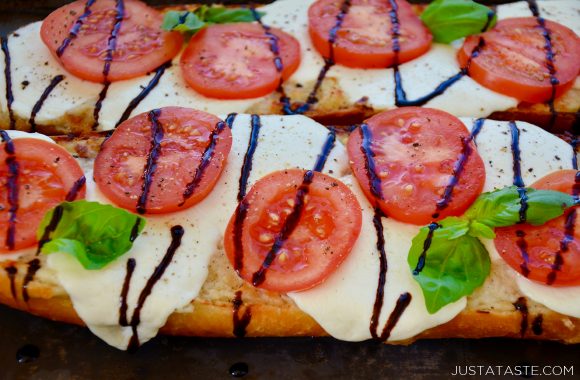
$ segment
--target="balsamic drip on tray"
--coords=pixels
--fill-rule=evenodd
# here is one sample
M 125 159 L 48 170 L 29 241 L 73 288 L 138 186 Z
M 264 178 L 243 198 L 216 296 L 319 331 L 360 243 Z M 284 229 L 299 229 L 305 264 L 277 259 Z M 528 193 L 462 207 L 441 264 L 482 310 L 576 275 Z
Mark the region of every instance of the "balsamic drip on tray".
M 108 78 L 110 71 L 114 52 L 115 52 L 121 26 L 125 13 L 124 0 L 116 0 L 116 12 L 114 20 L 115 20 L 113 27 L 109 35 L 105 59 L 105 63 L 103 69 L 104 85 L 98 97 L 93 113 L 94 120 L 93 129 L 94 130 L 98 127 L 99 121 L 99 116 L 102 104 L 107 95 L 108 90 L 111 84 Z
M 34 361 L 40 357 L 40 350 L 37 346 L 30 344 L 26 344 L 18 349 L 16 353 L 16 360 L 18 364 L 22 364 L 29 363 Z
M 64 79 L 64 75 L 58 75 L 53 77 L 50 83 L 45 89 L 38 100 L 33 107 L 29 121 L 31 132 L 36 132 L 36 121 L 35 123 L 36 116 L 41 109 L 45 101 L 57 85 Z
M 14 100 L 12 88 L 11 63 L 11 59 L 10 52 L 8 46 L 8 39 L 5 37 L 0 37 L 0 45 L 1 49 L 4 54 L 5 65 L 4 72 L 5 78 L 6 94 L 7 106 L 9 118 L 9 129 L 15 129 L 16 123 L 12 107 L 12 104 Z
M 240 314 L 243 303 L 242 294 L 242 290 L 236 291 L 234 300 L 232 301 L 233 307 L 233 332 L 234 336 L 240 338 L 246 336 L 246 329 L 249 324 L 251 320 L 251 309 L 249 306 L 245 308 L 244 312 Z
M 543 316 L 544 315 L 540 314 L 536 316 L 532 322 L 532 326 L 531 328 L 534 335 L 538 336 L 543 334 Z
M 247 363 L 243 362 L 238 362 L 234 364 L 229 368 L 229 372 L 231 376 L 236 377 L 242 377 L 246 376 L 249 372 L 249 368 Z
M 149 112 L 148 116 L 151 123 L 151 148 L 147 158 L 147 160 L 143 175 L 143 182 L 141 195 L 139 197 L 136 207 L 136 211 L 140 214 L 146 213 L 146 205 L 148 196 L 153 180 L 153 175 L 157 167 L 157 162 L 160 155 L 161 145 L 164 135 L 163 127 L 158 119 L 161 114 L 161 110 L 156 109 Z

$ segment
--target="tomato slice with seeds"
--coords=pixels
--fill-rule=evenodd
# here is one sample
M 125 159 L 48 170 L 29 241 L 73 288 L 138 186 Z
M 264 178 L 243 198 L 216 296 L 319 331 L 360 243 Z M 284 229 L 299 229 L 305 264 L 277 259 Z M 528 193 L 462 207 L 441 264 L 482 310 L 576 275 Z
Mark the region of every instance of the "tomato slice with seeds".
M 368 159 L 362 148 L 362 129 L 354 131 L 349 138 L 347 147 L 352 169 L 367 197 L 388 215 L 401 221 L 420 225 L 452 215 L 461 215 L 477 197 L 481 192 L 485 181 L 485 167 L 472 140 L 468 144 L 470 153 L 466 155 L 463 169 L 457 177 L 457 182 L 444 208 L 439 209 L 436 204 L 442 200 L 453 176 L 454 168 L 462 155 L 465 139 L 469 139 L 470 133 L 462 122 L 454 116 L 438 110 L 418 107 L 406 107 L 378 114 L 365 121 L 371 136 L 369 153 L 372 157 L 375 167 L 374 172 L 380 182 L 379 186 L 383 199 L 376 198 L 372 191 L 367 168 Z
M 300 46 L 298 41 L 290 35 L 276 28 L 270 28 L 270 32 L 276 37 L 283 71 L 279 72 L 274 61 L 275 56 L 271 49 L 271 40 L 259 24 L 241 23 L 230 24 L 212 25 L 197 33 L 191 40 L 182 55 L 180 64 L 185 80 L 194 90 L 208 97 L 223 99 L 240 99 L 260 97 L 275 91 L 279 84 L 281 79 L 286 80 L 295 72 L 300 63 Z
M 146 185 L 148 189 L 143 207 L 145 212 L 153 214 L 173 212 L 188 208 L 204 199 L 211 192 L 223 170 L 232 145 L 232 135 L 230 129 L 226 127 L 219 128 L 220 119 L 208 113 L 181 107 L 166 107 L 158 110 L 138 115 L 120 124 L 110 138 L 105 142 L 96 158 L 94 166 L 94 177 L 99 189 L 113 202 L 119 206 L 131 211 L 136 211 L 144 191 L 146 167 L 152 180 Z M 161 129 L 161 134 L 157 134 L 157 142 L 154 135 L 154 120 Z M 157 154 L 151 154 L 154 143 L 157 143 Z M 209 159 L 202 165 L 204 152 Z M 189 187 L 193 190 L 189 196 L 185 195 Z M 190 187 L 197 175 L 196 186 Z M 155 119 L 151 118 L 151 112 L 156 113 Z M 155 161 L 147 161 L 154 157 Z M 212 134 L 214 140 L 212 149 Z
M 14 242 L 14 250 L 26 248 L 34 245 L 37 241 L 37 230 L 45 213 L 60 203 L 66 200 L 68 194 L 74 186 L 76 181 L 83 177 L 83 171 L 75 159 L 63 148 L 55 144 L 34 138 L 19 138 L 13 140 L 16 161 L 18 165 L 18 175 L 17 179 L 18 187 L 18 208 L 16 215 Z M 0 147 L 0 186 L 3 190 L 0 194 L 0 253 L 10 253 L 7 241 L 9 226 L 11 204 L 9 200 L 8 184 L 10 173 L 6 160 L 9 156 L 5 150 L 5 142 Z M 81 199 L 85 197 L 85 188 L 81 187 L 76 194 L 76 199 Z
M 509 227 L 496 229 L 495 247 L 500 255 L 512 268 L 533 281 L 554 286 L 580 286 L 580 218 L 577 214 L 578 209 L 574 208 L 569 210 L 563 215 L 540 226 L 534 226 L 527 224 L 521 224 Z M 530 186 L 535 189 L 552 190 L 573 194 L 577 170 L 562 170 L 551 173 Z M 528 256 L 527 265 L 525 261 L 521 247 L 523 241 L 525 250 Z M 558 257 L 562 260 L 559 268 L 554 270 L 554 266 L 559 261 Z
M 99 0 L 91 3 L 83 0 L 78 0 L 55 10 L 43 21 L 41 29 L 41 38 L 52 53 L 69 72 L 78 77 L 95 82 L 105 82 L 105 77 L 103 73 L 108 50 L 111 42 L 115 40 L 110 38 L 116 22 L 117 12 L 117 0 Z M 116 46 L 112 55 L 112 62 L 106 79 L 112 82 L 137 77 L 152 71 L 178 54 L 183 44 L 183 38 L 178 32 L 166 32 L 161 29 L 163 18 L 161 13 L 139 1 L 124 1 L 124 13 L 116 40 Z M 80 27 L 74 37 L 69 37 L 76 25 Z M 70 38 L 70 43 L 64 49 L 60 47 Z
M 308 189 L 297 225 L 279 251 L 271 265 L 265 273 L 265 280 L 258 286 L 265 289 L 281 292 L 299 291 L 311 288 L 322 282 L 336 270 L 350 252 L 360 233 L 362 217 L 361 208 L 355 196 L 346 185 L 327 175 L 316 172 Z M 236 237 L 236 214 L 233 215 L 226 229 L 224 245 L 229 260 L 236 267 L 237 255 L 241 255 L 243 266 L 238 272 L 243 279 L 252 283 L 253 274 L 257 273 L 296 205 L 297 192 L 304 180 L 305 172 L 296 168 L 272 173 L 256 182 L 243 201 L 248 205 L 248 211 L 242 225 L 240 237 Z M 235 238 L 240 238 L 243 252 L 236 252 Z
M 546 41 L 536 19 L 532 18 L 511 18 L 499 21 L 493 29 L 479 36 L 467 36 L 462 48 L 458 52 L 458 59 L 462 67 L 466 64 L 473 50 L 477 46 L 480 36 L 484 39 L 485 45 L 477 57 L 472 60 L 469 69 L 469 75 L 480 84 L 492 90 L 533 104 L 550 100 L 552 95 L 552 87 L 545 49 Z M 545 24 L 550 33 L 554 57 L 553 61 L 555 72 L 555 76 L 559 83 L 556 87 L 556 97 L 571 88 L 580 71 L 580 40 L 571 29 L 546 19 Z
M 395 53 L 393 49 L 392 28 L 391 17 L 389 13 L 392 9 L 389 2 L 384 0 L 353 0 L 341 26 L 337 31 L 334 49 L 334 59 L 336 63 L 354 68 L 386 68 L 395 64 Z M 403 63 L 411 60 L 423 54 L 429 50 L 432 39 L 431 34 L 414 12 L 410 4 L 403 0 L 398 0 L 398 16 L 400 28 L 398 63 Z M 309 7 L 309 33 L 312 41 L 317 50 L 325 57 L 329 58 L 330 54 L 329 40 L 331 31 L 337 23 L 337 16 L 340 12 L 344 0 L 319 0 Z

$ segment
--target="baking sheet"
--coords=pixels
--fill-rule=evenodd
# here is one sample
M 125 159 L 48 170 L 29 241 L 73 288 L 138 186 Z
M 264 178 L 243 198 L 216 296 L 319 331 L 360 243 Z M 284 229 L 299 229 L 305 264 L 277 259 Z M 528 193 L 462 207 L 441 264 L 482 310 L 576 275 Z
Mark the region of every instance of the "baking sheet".
M 133 354 L 116 350 L 92 335 L 87 329 L 46 320 L 0 305 L 0 379 L 232 379 L 230 372 L 247 373 L 243 379 L 371 379 L 401 378 L 418 379 L 448 379 L 457 371 L 456 366 L 486 366 L 493 366 L 499 372 L 498 366 L 574 366 L 574 375 L 567 378 L 580 378 L 580 345 L 568 346 L 552 342 L 523 341 L 502 339 L 421 341 L 408 346 L 388 346 L 375 342 L 353 343 L 342 342 L 329 338 L 238 339 L 220 339 L 159 337 L 147 343 Z M 21 25 L 41 19 L 55 7 L 66 2 L 62 0 L 28 1 L 0 0 L 0 34 L 4 35 Z M 180 1 L 148 1 L 149 4 L 161 5 Z M 488 379 L 495 376 L 483 376 Z

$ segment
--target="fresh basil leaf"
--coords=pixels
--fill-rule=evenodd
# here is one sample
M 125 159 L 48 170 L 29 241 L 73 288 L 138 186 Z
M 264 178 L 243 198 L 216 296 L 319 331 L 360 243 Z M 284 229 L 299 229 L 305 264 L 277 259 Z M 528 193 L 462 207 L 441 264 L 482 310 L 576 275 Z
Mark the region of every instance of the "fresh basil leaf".
M 62 214 L 57 226 L 49 236 L 50 240 L 42 246 L 42 253 L 47 254 L 58 252 L 64 252 L 77 258 L 82 265 L 88 270 L 100 269 L 128 251 L 132 247 L 134 238 L 142 231 L 145 225 L 144 219 L 125 210 L 110 205 L 106 205 L 95 202 L 80 201 L 62 203 L 58 206 Z M 52 221 L 55 208 L 47 213 L 44 217 L 37 232 L 37 236 L 40 241 L 47 227 Z
M 479 237 L 488 239 L 492 239 L 496 237 L 494 230 L 490 227 L 485 224 L 479 222 L 474 220 L 470 222 L 469 229 L 469 235 L 475 237 Z
M 513 225 L 519 222 L 520 218 L 521 200 L 517 187 L 511 186 L 492 192 L 482 194 L 466 212 L 465 217 L 472 220 L 475 220 L 492 228 L 497 227 L 504 227 Z M 541 225 L 552 219 L 562 215 L 567 208 L 574 205 L 574 199 L 571 195 L 551 190 L 538 190 L 527 188 L 526 193 L 527 199 L 526 222 L 533 225 Z
M 426 253 L 425 265 L 421 271 L 414 275 L 414 279 L 418 282 L 422 289 L 427 310 L 430 314 L 434 314 L 443 307 L 458 300 L 464 296 L 471 294 L 474 290 L 483 284 L 490 271 L 490 261 L 489 256 L 485 248 L 477 238 L 466 234 L 453 239 L 447 237 L 456 235 L 453 229 L 445 226 L 445 220 L 442 220 L 442 227 L 434 231 L 430 247 Z M 414 270 L 424 249 L 424 243 L 430 231 L 425 226 L 414 239 L 408 257 L 408 264 L 411 270 Z
M 485 6 L 470 0 L 435 0 L 427 7 L 420 17 L 423 22 L 430 30 L 436 42 L 449 43 L 455 40 L 471 35 L 480 33 L 493 27 L 497 21 L 497 17 L 492 10 Z M 488 19 L 493 15 L 491 21 Z
M 170 11 L 165 14 L 162 26 L 162 30 L 175 31 L 192 35 L 196 33 L 208 25 L 217 24 L 248 22 L 252 22 L 256 21 L 255 17 L 250 9 L 238 8 L 227 8 L 219 6 L 215 6 L 209 7 L 204 5 L 193 11 Z M 266 14 L 263 12 L 256 12 L 260 18 Z

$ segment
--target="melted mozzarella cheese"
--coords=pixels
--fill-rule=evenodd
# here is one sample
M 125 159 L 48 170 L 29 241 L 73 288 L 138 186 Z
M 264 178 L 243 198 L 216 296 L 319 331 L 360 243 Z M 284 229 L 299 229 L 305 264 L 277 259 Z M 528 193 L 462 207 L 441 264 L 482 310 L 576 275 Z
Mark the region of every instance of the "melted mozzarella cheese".
M 127 297 L 129 322 L 141 291 L 156 267 L 164 256 L 171 241 L 170 226 L 181 225 L 185 230 L 181 245 L 162 278 L 154 287 L 141 312 L 141 322 L 137 329 L 141 343 L 151 339 L 164 324 L 171 313 L 188 305 L 197 295 L 206 278 L 210 257 L 218 250 L 227 224 L 236 207 L 239 178 L 251 131 L 249 115 L 239 115 L 232 128 L 233 146 L 223 173 L 210 195 L 197 205 L 181 212 L 164 215 L 147 215 L 147 225 L 129 252 L 103 269 L 95 271 L 86 270 L 72 257 L 63 253 L 50 254 L 47 263 L 71 298 L 75 309 L 80 317 L 95 334 L 113 346 L 125 349 L 132 334 L 131 327 L 123 327 L 119 325 L 120 296 L 126 272 L 126 264 L 128 257 L 137 260 Z M 327 129 L 306 117 L 298 116 L 288 117 L 266 116 L 261 118 L 262 125 L 248 186 L 274 170 L 294 167 L 311 169 L 327 138 Z M 344 147 L 338 143 L 328 158 L 325 170 L 341 174 L 349 169 Z M 94 184 L 91 173 L 87 173 L 87 200 L 110 203 Z
M 379 275 L 379 260 L 376 248 L 376 232 L 372 224 L 373 210 L 352 177 L 341 178 L 357 195 L 363 209 L 363 221 L 362 232 L 351 253 L 339 269 L 320 286 L 303 292 L 291 293 L 291 297 L 301 309 L 309 314 L 331 335 L 343 340 L 358 341 L 371 338 L 370 323 Z M 431 315 L 427 312 L 422 291 L 414 280 L 407 263 L 407 257 L 413 237 L 419 232 L 419 227 L 384 218 L 383 222 L 385 245 L 388 265 L 383 307 L 379 321 L 379 333 L 383 328 L 400 295 L 408 291 L 412 296 L 411 302 L 391 333 L 389 340 L 394 341 L 408 339 L 429 328 L 449 321 L 466 306 L 465 297 Z M 573 149 L 562 140 L 533 125 L 522 122 L 516 122 L 520 133 L 521 168 L 524 181 L 529 184 L 555 170 L 571 168 Z M 509 123 L 486 120 L 476 140 L 479 152 L 486 166 L 486 179 L 484 191 L 490 191 L 512 185 L 513 179 L 513 160 Z M 578 306 L 568 306 L 563 295 L 547 299 L 548 295 L 559 290 L 544 286 L 521 286 L 521 279 L 518 283 L 523 294 L 535 301 L 568 315 L 576 315 Z M 492 260 L 501 260 L 491 239 L 483 242 L 490 253 Z M 564 290 L 567 297 L 580 298 L 580 287 Z M 465 125 L 471 129 L 476 119 L 463 118 Z
M 55 87 L 36 116 L 36 124 L 57 124 L 64 117 L 73 117 L 82 114 L 91 114 L 103 85 L 76 78 L 65 71 L 41 40 L 39 34 L 41 21 L 21 28 L 10 36 L 8 45 L 12 60 L 11 71 L 14 97 L 13 110 L 20 118 L 28 119 L 35 105 L 50 82 L 57 75 L 64 75 L 65 79 Z M 301 43 L 302 60 L 300 66 L 288 81 L 312 86 L 324 64 L 322 58 L 313 46 L 308 33 L 308 9 L 314 0 L 279 0 L 262 8 L 266 13 L 263 19 L 264 23 L 280 28 L 295 36 Z M 132 115 L 163 106 L 176 105 L 191 107 L 213 113 L 243 112 L 264 98 L 228 101 L 206 98 L 188 87 L 181 76 L 178 56 L 159 81 L 159 85 L 137 106 Z M 439 83 L 458 73 L 459 68 L 455 58 L 457 46 L 451 45 L 433 44 L 431 50 L 423 56 L 400 66 L 403 84 L 409 99 L 414 99 L 430 93 Z M 330 70 L 328 77 L 335 77 L 351 104 L 365 98 L 367 105 L 379 110 L 395 107 L 393 69 L 354 69 L 336 65 Z M 484 116 L 516 106 L 517 100 L 491 91 L 481 86 L 468 77 L 464 77 L 439 96 L 428 102 L 426 106 L 438 108 L 459 116 Z M 151 80 L 154 73 L 141 77 L 113 83 L 110 87 L 99 114 L 99 130 L 113 129 L 131 102 Z M 554 1 L 539 1 L 541 12 L 548 19 L 556 21 L 579 32 L 577 15 L 580 5 L 573 1 L 558 0 Z M 526 2 L 498 6 L 499 18 L 531 15 Z M 0 116 L 6 117 L 7 109 L 5 77 L 0 75 Z M 0 59 L 0 72 L 4 72 L 4 59 Z

